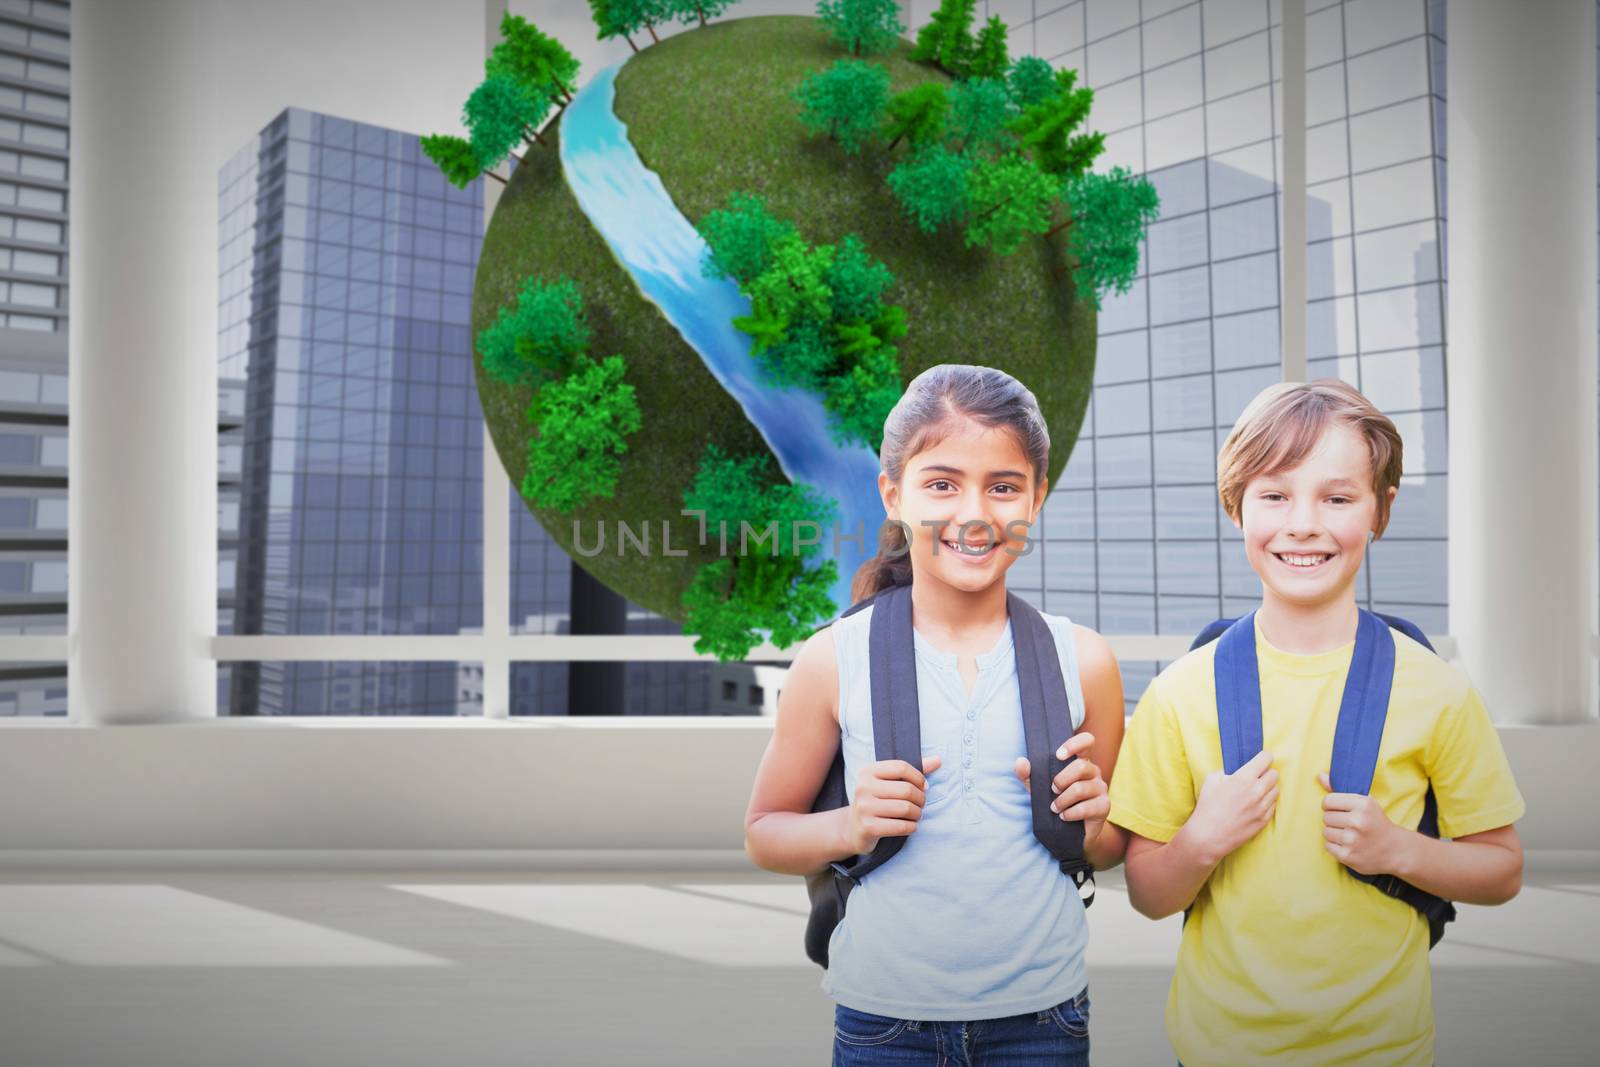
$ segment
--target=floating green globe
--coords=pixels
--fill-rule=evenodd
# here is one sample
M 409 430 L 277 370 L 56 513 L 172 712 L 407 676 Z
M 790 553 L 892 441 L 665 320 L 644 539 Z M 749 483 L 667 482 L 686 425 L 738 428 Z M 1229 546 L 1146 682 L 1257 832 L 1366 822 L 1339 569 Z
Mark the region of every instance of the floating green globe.
M 902 384 L 939 363 L 976 363 L 1003 369 L 1030 387 L 1039 401 L 1052 438 L 1049 482 L 1056 485 L 1079 431 L 1091 390 L 1097 333 L 1094 307 L 1056 267 L 1060 254 L 1035 237 L 1008 256 L 964 245 L 958 229 L 924 235 L 903 213 L 885 178 L 905 151 L 886 152 L 881 142 L 854 156 L 805 128 L 792 92 L 804 79 L 847 55 L 811 17 L 761 17 L 721 21 L 676 35 L 631 56 L 616 76 L 614 109 L 643 163 L 658 175 L 680 213 L 696 226 L 737 192 L 759 194 L 774 217 L 791 221 L 810 244 L 834 244 L 855 233 L 896 278 L 884 299 L 904 307 L 910 332 L 897 342 Z M 649 611 L 684 622 L 683 594 L 701 567 L 720 558 L 716 537 L 700 547 L 694 520 L 680 514 L 708 442 L 735 456 L 764 455 L 773 485 L 787 480 L 767 441 L 658 306 L 645 297 L 567 186 L 559 153 L 561 118 L 542 131 L 544 145 L 530 145 L 501 197 L 485 236 L 474 291 L 474 334 L 492 324 L 529 278 L 572 278 L 581 290 L 594 359 L 621 354 L 641 413 L 643 426 L 628 437 L 614 494 L 563 512 L 525 502 L 552 539 L 598 580 Z M 479 394 L 494 445 L 513 484 L 521 484 L 528 467 L 530 387 L 504 384 L 475 361 Z M 890 71 L 893 93 L 949 78 L 936 68 L 909 60 L 909 41 L 887 55 L 868 57 Z M 616 552 L 617 523 L 651 531 L 650 552 Z M 600 529 L 607 531 L 606 551 L 591 556 L 577 550 L 575 532 L 591 552 Z M 672 527 L 673 556 L 662 552 L 661 531 Z

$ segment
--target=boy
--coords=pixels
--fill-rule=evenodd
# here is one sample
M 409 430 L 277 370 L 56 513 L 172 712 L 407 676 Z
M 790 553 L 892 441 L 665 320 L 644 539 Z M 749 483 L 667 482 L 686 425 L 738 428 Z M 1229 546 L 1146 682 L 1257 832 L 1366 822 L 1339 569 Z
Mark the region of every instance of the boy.
M 1356 390 L 1335 379 L 1269 386 L 1244 411 L 1218 455 L 1218 489 L 1223 509 L 1243 533 L 1245 553 L 1263 588 L 1254 623 L 1260 689 L 1263 750 L 1232 774 L 1223 774 L 1214 673 L 1217 640 L 1187 654 L 1154 679 L 1136 707 L 1110 790 L 1110 822 L 1130 832 L 1124 869 L 1132 905 L 1151 919 L 1189 910 L 1166 1011 L 1166 1031 L 1184 1067 L 1369 1064 L 1427 1067 L 1434 1062 L 1428 922 L 1413 908 L 1350 875 L 1388 873 L 1447 900 L 1496 905 L 1519 891 L 1523 852 L 1512 824 L 1525 809 L 1486 709 L 1465 677 L 1419 643 L 1394 630 L 1395 672 L 1370 796 L 1331 792 L 1327 781 L 1334 731 L 1358 624 L 1355 584 L 1369 537 L 1382 535 L 1401 473 L 1401 440 L 1392 423 Z M 1416 832 L 1430 782 L 1438 805 L 1439 840 Z

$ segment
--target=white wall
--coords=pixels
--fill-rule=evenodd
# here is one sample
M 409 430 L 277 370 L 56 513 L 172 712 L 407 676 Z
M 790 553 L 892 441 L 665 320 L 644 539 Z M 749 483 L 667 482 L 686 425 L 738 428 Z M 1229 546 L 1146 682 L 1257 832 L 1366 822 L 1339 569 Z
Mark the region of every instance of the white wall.
M 87 728 L 56 722 L 0 724 L 0 867 L 49 863 L 37 850 L 344 850 L 324 860 L 330 866 L 365 863 L 358 850 L 612 850 L 622 857 L 640 850 L 742 850 L 742 819 L 757 765 L 770 735 L 771 719 L 451 722 L 235 719 L 210 722 Z M 1600 790 L 1591 769 L 1600 764 L 1600 725 L 1502 727 L 1501 735 L 1530 811 L 1518 827 L 1536 867 L 1560 861 L 1600 869 Z

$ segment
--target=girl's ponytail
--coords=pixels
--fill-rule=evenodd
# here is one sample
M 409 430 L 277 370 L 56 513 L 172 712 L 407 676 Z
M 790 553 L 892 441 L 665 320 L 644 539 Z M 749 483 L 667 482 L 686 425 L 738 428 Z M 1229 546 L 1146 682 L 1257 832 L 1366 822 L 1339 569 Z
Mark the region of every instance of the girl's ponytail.
M 910 584 L 912 580 L 912 567 L 908 540 L 904 524 L 887 520 L 880 528 L 878 540 L 878 553 L 860 566 L 852 579 L 851 603 L 858 603 L 891 586 Z

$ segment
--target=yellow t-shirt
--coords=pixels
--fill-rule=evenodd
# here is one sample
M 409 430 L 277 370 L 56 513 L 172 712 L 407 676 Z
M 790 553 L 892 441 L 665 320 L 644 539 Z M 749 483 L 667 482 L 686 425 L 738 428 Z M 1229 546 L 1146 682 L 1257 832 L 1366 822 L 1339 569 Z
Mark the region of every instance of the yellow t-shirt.
M 1199 891 L 1184 929 L 1165 1017 L 1168 1036 L 1184 1067 L 1250 1067 L 1255 1064 L 1429 1066 L 1435 1060 L 1427 923 L 1413 908 L 1352 877 L 1323 846 L 1322 789 L 1315 776 L 1329 767 L 1339 706 L 1354 644 L 1314 655 L 1289 654 L 1268 644 L 1256 628 L 1264 745 L 1281 777 L 1274 817 L 1257 835 L 1222 861 Z M 1462 674 L 1420 644 L 1395 631 L 1396 663 L 1390 703 L 1370 794 L 1398 826 L 1417 827 L 1430 780 L 1436 794 L 1441 835 L 1458 838 L 1513 823 L 1526 809 L 1481 698 Z M 1214 692 L 1215 641 L 1173 663 L 1151 682 L 1132 716 L 1110 789 L 1110 821 L 1155 842 L 1171 840 L 1191 813 L 1206 776 L 1223 767 Z

